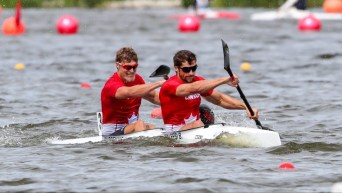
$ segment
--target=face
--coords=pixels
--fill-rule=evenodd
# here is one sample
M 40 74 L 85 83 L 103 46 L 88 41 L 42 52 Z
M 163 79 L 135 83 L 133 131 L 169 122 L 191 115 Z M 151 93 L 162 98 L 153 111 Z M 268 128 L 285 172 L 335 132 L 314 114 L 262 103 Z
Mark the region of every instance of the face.
M 175 71 L 177 72 L 177 76 L 184 82 L 187 83 L 191 83 L 193 80 L 195 75 L 196 75 L 195 71 L 196 73 L 197 66 L 196 61 L 192 61 L 190 65 L 188 62 L 183 62 L 181 66 L 179 67 L 175 67 Z
M 123 63 L 116 62 L 117 70 L 117 72 L 120 77 L 125 83 L 134 81 L 136 72 L 137 70 L 138 64 L 137 62 L 132 60 L 133 61 L 127 62 L 121 62 Z

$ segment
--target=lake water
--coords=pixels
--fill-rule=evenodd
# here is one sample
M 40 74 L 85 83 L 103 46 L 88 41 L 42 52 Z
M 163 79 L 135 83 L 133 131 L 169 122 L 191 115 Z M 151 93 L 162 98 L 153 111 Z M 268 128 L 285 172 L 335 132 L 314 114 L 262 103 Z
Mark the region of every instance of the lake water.
M 0 35 L 0 154 L 0 192 L 330 192 L 334 183 L 342 182 L 342 153 L 341 132 L 342 84 L 339 79 L 342 71 L 342 26 L 340 21 L 322 21 L 322 30 L 318 32 L 299 32 L 296 20 L 272 21 L 250 21 L 250 14 L 266 10 L 254 9 L 231 9 L 241 14 L 241 20 L 202 20 L 200 32 L 194 33 L 179 33 L 177 20 L 169 19 L 170 14 L 185 13 L 185 9 L 23 9 L 22 14 L 27 30 L 24 35 L 16 37 Z M 105 143 L 73 145 L 50 145 L 47 140 L 83 137 L 96 135 L 96 112 L 101 110 L 100 93 L 105 81 L 115 71 L 113 63 L 115 53 L 121 46 L 132 46 L 139 55 L 139 73 L 149 82 L 157 80 L 148 77 L 160 63 L 172 66 L 172 58 L 175 52 L 181 49 L 188 49 L 197 54 L 199 67 L 197 74 L 209 79 L 228 75 L 223 69 L 222 39 L 229 44 L 232 69 L 240 78 L 240 85 L 252 106 L 260 110 L 260 122 L 281 134 L 282 146 L 270 148 L 245 148 L 214 144 L 197 147 L 176 147 L 160 141 L 133 141 L 122 144 Z M 255 126 L 253 122 L 248 120 L 244 111 L 225 110 L 211 105 L 219 121 L 245 126 Z M 58 18 L 65 14 L 73 14 L 80 22 L 79 34 L 68 36 L 62 36 L 56 33 L 55 24 Z M 150 112 L 157 106 L 144 102 L 141 108 L 141 118 L 161 127 L 161 119 L 150 119 Z M 218 90 L 239 99 L 238 92 L 233 87 L 219 86 Z M 282 170 L 277 167 L 284 162 L 292 162 L 297 169 L 291 170 Z M 253 66 L 250 72 L 240 71 L 240 65 L 246 60 Z M 12 15 L 14 10 L 3 10 L 0 22 Z M 22 62 L 26 68 L 18 71 L 13 66 Z M 80 83 L 90 83 L 91 89 L 82 88 Z

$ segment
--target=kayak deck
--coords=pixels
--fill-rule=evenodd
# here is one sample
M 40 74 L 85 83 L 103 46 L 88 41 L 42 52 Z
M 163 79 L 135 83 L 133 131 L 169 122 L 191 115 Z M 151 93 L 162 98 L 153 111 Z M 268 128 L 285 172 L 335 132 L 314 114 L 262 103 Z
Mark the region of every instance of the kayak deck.
M 263 130 L 255 128 L 239 127 L 228 126 L 224 124 L 217 124 L 211 125 L 207 127 L 203 127 L 195 128 L 184 131 L 179 131 L 170 133 L 166 133 L 163 128 L 159 128 L 143 131 L 117 136 L 102 136 L 101 130 L 102 122 L 102 113 L 98 111 L 97 115 L 98 125 L 98 129 L 99 135 L 91 137 L 49 141 L 50 144 L 58 144 L 62 145 L 69 144 L 80 144 L 89 142 L 93 142 L 93 143 L 105 141 L 114 142 L 121 142 L 130 139 L 146 138 L 165 137 L 173 140 L 174 144 L 193 144 L 198 143 L 202 141 L 210 141 L 214 140 L 224 144 L 229 145 L 236 147 L 272 147 L 281 145 L 280 137 L 278 133 L 273 131 Z

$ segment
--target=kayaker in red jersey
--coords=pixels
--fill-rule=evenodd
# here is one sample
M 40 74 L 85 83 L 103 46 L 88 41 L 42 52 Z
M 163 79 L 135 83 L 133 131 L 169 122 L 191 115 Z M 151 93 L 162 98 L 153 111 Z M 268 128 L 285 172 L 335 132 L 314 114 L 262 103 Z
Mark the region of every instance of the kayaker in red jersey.
M 102 118 L 102 135 L 119 135 L 132 133 L 134 132 L 146 130 L 154 128 L 153 125 L 144 123 L 142 120 L 139 120 L 139 110 L 142 98 L 147 100 L 155 104 L 160 104 L 159 97 L 159 92 L 154 90 L 160 86 L 166 81 L 164 80 L 152 83 L 146 84 L 142 77 L 136 73 L 138 66 L 138 57 L 134 49 L 127 47 L 123 47 L 117 51 L 116 55 L 115 64 L 117 71 L 108 79 L 103 88 L 101 94 Z
M 198 67 L 197 63 L 196 55 L 190 51 L 186 50 L 180 50 L 173 56 L 174 68 L 176 74 L 168 79 L 161 87 L 159 95 L 161 106 L 162 114 L 166 132 L 170 132 L 184 130 L 204 126 L 204 125 L 200 118 L 200 111 L 201 97 L 204 97 L 209 102 L 227 109 L 241 109 L 246 110 L 248 117 L 252 119 L 258 119 L 258 110 L 253 108 L 254 116 L 252 116 L 243 102 L 222 93 L 213 89 L 217 87 L 217 86 L 225 84 L 236 87 L 239 82 L 238 76 L 234 75 L 234 80 L 229 77 L 230 76 L 218 78 L 211 80 L 206 80 L 200 76 L 196 76 L 196 71 Z

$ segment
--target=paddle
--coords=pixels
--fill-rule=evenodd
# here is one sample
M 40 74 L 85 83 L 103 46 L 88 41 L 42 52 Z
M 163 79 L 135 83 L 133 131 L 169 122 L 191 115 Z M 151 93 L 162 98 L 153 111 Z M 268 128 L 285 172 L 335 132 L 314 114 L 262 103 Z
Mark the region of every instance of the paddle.
M 231 78 L 235 78 L 233 76 L 232 70 L 230 68 L 229 50 L 227 43 L 222 40 L 221 38 L 223 48 L 224 60 L 224 69 L 227 71 Z M 245 96 L 242 91 L 239 85 L 236 86 L 238 87 L 236 87 L 239 93 L 241 98 L 244 102 L 248 109 L 251 115 L 254 116 L 254 112 L 251 107 Z M 262 126 L 261 122 L 257 119 L 256 118 L 255 122 L 258 128 L 261 129 L 265 130 L 274 131 L 269 128 Z
M 161 65 L 148 77 L 163 77 L 166 81 L 169 78 L 168 75 L 170 71 L 170 67 L 169 67 L 165 65 Z

